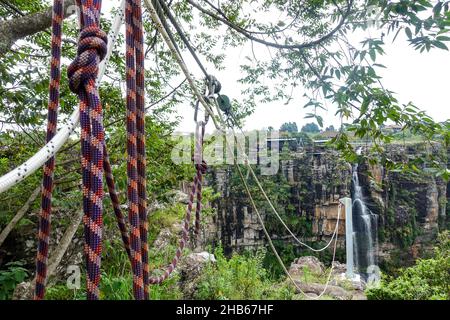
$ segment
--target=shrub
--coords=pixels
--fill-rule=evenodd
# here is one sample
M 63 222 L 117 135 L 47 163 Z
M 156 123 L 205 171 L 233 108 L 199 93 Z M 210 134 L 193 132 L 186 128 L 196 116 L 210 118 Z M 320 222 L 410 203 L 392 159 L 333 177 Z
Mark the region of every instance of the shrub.
M 433 258 L 429 259 L 421 259 L 417 261 L 416 265 L 400 271 L 399 276 L 395 278 L 383 276 L 379 286 L 367 289 L 366 292 L 368 299 L 377 300 L 445 300 L 450 298 L 450 279 L 449 275 L 450 265 L 450 243 L 449 232 L 447 231 L 440 235 L 439 240 L 439 245 L 435 250 L 435 254 Z
M 264 250 L 259 250 L 255 253 L 247 252 L 241 255 L 235 253 L 229 260 L 224 256 L 221 247 L 215 250 L 216 263 L 209 263 L 206 267 L 203 275 L 199 283 L 195 298 L 198 299 L 211 299 L 226 300 L 233 299 L 237 300 L 252 299 L 291 299 L 293 292 L 288 286 L 282 284 L 278 285 L 271 281 L 268 277 L 267 271 L 263 268 Z
M 0 270 L 0 300 L 4 300 L 11 299 L 15 288 L 18 284 L 25 280 L 28 273 L 26 269 L 22 267 L 23 263 L 19 261 L 13 262 L 6 264 L 6 270 Z

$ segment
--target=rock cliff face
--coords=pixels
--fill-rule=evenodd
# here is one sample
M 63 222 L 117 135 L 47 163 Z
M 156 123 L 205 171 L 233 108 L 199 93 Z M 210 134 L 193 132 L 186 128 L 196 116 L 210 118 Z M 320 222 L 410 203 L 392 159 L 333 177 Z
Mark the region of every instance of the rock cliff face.
M 420 168 L 424 171 L 416 174 L 387 171 L 384 167 L 364 165 L 361 169 L 360 176 L 362 180 L 367 198 L 366 201 L 371 211 L 379 216 L 378 235 L 380 240 L 378 254 L 382 263 L 390 263 L 396 265 L 404 263 L 408 264 L 415 259 L 428 253 L 433 245 L 439 230 L 447 228 L 447 224 L 449 220 L 447 204 L 449 198 L 446 182 L 437 177 L 425 167 Z M 388 152 L 395 161 L 406 161 L 413 158 L 422 157 L 426 150 L 427 146 L 422 144 L 413 144 L 411 145 L 393 145 L 388 147 Z M 446 150 L 440 150 L 440 145 L 434 145 L 433 149 L 446 154 Z
M 440 225 L 444 228 L 448 217 L 446 206 L 448 195 L 447 185 L 430 173 L 421 173 L 414 175 L 391 172 L 380 166 L 370 166 L 364 163 L 358 166 L 358 175 L 363 186 L 364 200 L 371 211 L 378 216 L 378 245 L 377 252 L 380 263 L 403 265 L 423 254 L 432 246 Z M 336 151 L 326 147 L 316 146 L 281 154 L 280 169 L 275 177 L 268 177 L 273 183 L 266 182 L 267 191 L 280 213 L 305 240 L 313 242 L 329 240 L 335 228 L 337 219 L 339 199 L 343 197 L 351 197 L 352 167 L 349 163 L 344 162 Z M 218 213 L 211 225 L 211 234 L 221 240 L 226 252 L 261 246 L 265 243 L 263 232 L 237 176 L 231 167 L 213 167 L 208 177 L 208 183 L 222 196 L 213 204 Z M 273 238 L 292 243 L 279 223 L 273 218 L 273 214 L 249 176 L 248 181 Z M 424 146 L 417 144 L 406 147 L 398 145 L 389 145 L 388 152 L 392 158 L 398 160 L 403 158 L 420 157 Z M 342 221 L 339 226 L 339 247 L 345 247 L 345 217 L 344 209 L 341 215 Z M 262 176 L 263 184 L 267 180 Z

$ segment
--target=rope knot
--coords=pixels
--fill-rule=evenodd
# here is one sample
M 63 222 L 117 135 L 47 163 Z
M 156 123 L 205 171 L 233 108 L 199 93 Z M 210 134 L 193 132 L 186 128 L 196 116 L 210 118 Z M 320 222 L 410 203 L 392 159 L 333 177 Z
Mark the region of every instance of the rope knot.
M 77 56 L 68 68 L 69 87 L 71 91 L 77 94 L 81 91 L 90 80 L 95 81 L 98 73 L 98 66 L 101 60 L 103 60 L 107 52 L 107 36 L 105 32 L 96 26 L 85 27 L 80 33 L 80 36 L 78 44 Z
M 202 164 L 195 164 L 196 170 L 200 172 L 203 176 L 206 173 L 207 169 L 207 164 L 203 159 L 201 163 Z
M 206 162 L 203 158 L 200 163 L 200 156 L 194 156 L 196 155 L 192 156 L 191 161 L 193 162 L 196 169 L 198 171 L 202 174 L 205 174 L 207 170 L 207 166 L 208 167 Z

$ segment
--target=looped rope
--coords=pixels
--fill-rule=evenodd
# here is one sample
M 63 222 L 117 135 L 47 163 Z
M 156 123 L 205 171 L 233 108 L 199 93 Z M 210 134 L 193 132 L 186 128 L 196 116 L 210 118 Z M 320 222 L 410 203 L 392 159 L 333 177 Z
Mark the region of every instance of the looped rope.
M 87 275 L 86 279 L 87 299 L 92 300 L 99 300 L 99 288 L 101 273 L 102 233 L 103 235 L 103 183 L 105 147 L 104 142 L 103 113 L 96 81 L 100 61 L 105 57 L 107 49 L 107 36 L 99 27 L 99 19 L 101 7 L 101 0 L 76 0 L 80 10 L 81 31 L 78 46 L 78 54 L 68 69 L 69 85 L 71 90 L 78 94 L 80 102 L 79 107 L 80 111 L 82 167 L 82 183 L 84 222 L 85 251 Z
M 185 246 L 189 239 L 189 230 L 193 205 L 195 196 L 196 200 L 195 217 L 195 226 L 194 233 L 197 238 L 200 232 L 202 191 L 202 184 L 203 176 L 207 170 L 207 165 L 202 156 L 202 151 L 205 128 L 205 122 L 197 122 L 196 135 L 196 148 L 194 157 L 192 159 L 194 163 L 198 161 L 195 165 L 196 169 L 196 174 L 193 181 L 190 193 L 184 221 L 182 229 L 182 235 L 175 255 L 170 265 L 166 269 L 162 275 L 158 277 L 149 277 L 149 284 L 159 284 L 168 278 L 175 269 L 182 255 Z
M 199 171 L 203 176 L 207 171 L 207 164 L 203 159 L 201 164 L 195 164 L 195 166 L 198 172 Z
M 98 73 L 98 65 L 105 57 L 107 50 L 107 34 L 97 26 L 89 26 L 81 30 L 78 46 L 77 55 L 73 62 L 69 65 L 68 69 L 69 87 L 72 92 L 79 94 L 85 87 L 89 80 L 95 81 Z

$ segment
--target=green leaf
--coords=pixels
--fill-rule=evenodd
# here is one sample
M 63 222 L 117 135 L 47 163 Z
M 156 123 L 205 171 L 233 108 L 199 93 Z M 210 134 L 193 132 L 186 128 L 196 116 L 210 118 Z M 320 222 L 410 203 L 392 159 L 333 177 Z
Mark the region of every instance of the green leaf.
M 450 37 L 446 36 L 438 36 L 437 35 L 436 40 L 441 41 L 450 41 Z
M 373 62 L 374 61 L 376 60 L 376 53 L 374 49 L 370 49 L 369 51 L 369 55 Z
M 381 64 L 376 63 L 372 65 L 378 67 L 382 68 L 386 68 L 386 66 L 382 64 Z
M 438 48 L 445 50 L 449 51 L 448 50 L 448 48 L 446 44 L 440 41 L 433 41 L 433 45 Z
M 323 118 L 320 116 L 316 115 L 316 117 L 315 117 L 320 127 L 323 127 Z
M 412 39 L 412 33 L 409 27 L 406 27 L 405 30 L 406 36 L 407 34 L 408 39 Z
M 370 98 L 369 97 L 365 97 L 361 105 L 360 114 L 362 115 L 366 114 L 370 102 Z

